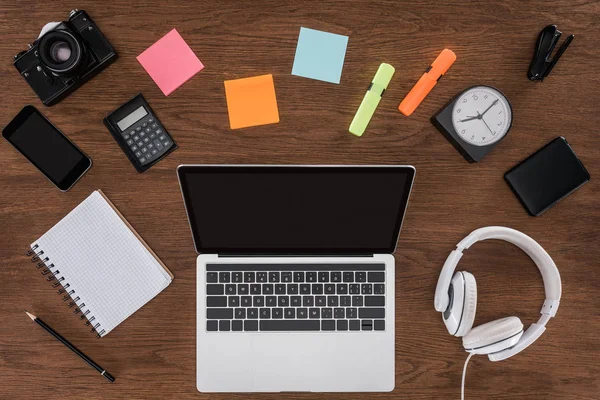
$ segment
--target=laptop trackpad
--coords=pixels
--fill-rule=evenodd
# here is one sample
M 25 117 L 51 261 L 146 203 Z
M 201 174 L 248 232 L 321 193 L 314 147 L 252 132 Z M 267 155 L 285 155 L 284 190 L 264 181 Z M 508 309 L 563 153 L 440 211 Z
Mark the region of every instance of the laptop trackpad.
M 291 333 L 283 332 L 275 334 L 267 333 L 227 333 L 199 332 L 198 343 L 197 390 L 205 392 L 218 391 L 234 392 L 263 391 L 311 391 L 315 392 L 332 391 L 391 391 L 394 386 L 394 345 L 393 332 L 349 332 Z

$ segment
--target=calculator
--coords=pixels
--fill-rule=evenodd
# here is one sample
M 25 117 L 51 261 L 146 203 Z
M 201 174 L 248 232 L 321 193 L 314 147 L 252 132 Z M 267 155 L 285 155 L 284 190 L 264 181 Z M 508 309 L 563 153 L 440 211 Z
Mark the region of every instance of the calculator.
M 107 116 L 103 121 L 106 126 L 138 172 L 144 172 L 178 147 L 172 138 L 158 119 L 141 93 Z

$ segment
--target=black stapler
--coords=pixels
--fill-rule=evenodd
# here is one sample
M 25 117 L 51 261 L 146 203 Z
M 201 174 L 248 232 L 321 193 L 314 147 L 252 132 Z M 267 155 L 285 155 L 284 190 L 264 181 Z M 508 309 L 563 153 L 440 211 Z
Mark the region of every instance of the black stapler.
M 556 64 L 561 56 L 574 38 L 573 34 L 568 36 L 555 54 L 551 59 L 551 54 L 559 39 L 562 34 L 558 29 L 556 25 L 547 25 L 540 33 L 537 40 L 534 54 L 528 72 L 528 78 L 533 81 L 537 80 L 541 81 L 548 76 L 552 69 Z

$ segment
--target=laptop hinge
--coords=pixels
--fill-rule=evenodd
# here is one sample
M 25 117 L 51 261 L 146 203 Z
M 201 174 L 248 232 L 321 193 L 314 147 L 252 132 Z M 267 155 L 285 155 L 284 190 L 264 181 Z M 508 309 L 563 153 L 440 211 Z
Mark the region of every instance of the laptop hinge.
M 220 253 L 216 255 L 220 258 L 231 258 L 235 257 L 242 258 L 248 258 L 252 257 L 257 258 L 273 257 L 286 258 L 300 258 L 329 257 L 333 258 L 350 257 L 354 258 L 358 257 L 365 258 L 370 258 L 374 257 L 374 254 L 364 254 L 366 253 L 354 254 L 351 253 L 347 254 L 258 254 L 254 253 L 250 254 L 242 254 L 238 253 L 234 254 L 226 253 Z

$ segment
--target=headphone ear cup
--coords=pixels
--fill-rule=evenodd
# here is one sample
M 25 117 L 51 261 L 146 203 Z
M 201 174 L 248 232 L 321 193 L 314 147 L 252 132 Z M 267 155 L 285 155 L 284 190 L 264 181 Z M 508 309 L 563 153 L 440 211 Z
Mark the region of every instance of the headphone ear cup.
M 467 352 L 471 352 L 475 354 L 488 354 L 501 351 L 515 345 L 520 339 L 523 334 L 523 325 L 519 318 L 514 316 L 488 322 L 474 328 L 463 337 L 463 346 Z
M 464 290 L 464 302 L 461 321 L 460 322 L 455 336 L 459 337 L 466 336 L 473 326 L 476 313 L 477 299 L 477 287 L 475 277 L 471 273 L 464 271 L 459 272 L 463 275 L 465 292 Z

